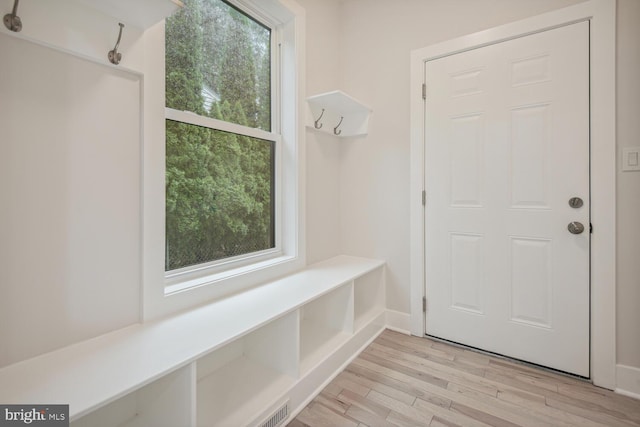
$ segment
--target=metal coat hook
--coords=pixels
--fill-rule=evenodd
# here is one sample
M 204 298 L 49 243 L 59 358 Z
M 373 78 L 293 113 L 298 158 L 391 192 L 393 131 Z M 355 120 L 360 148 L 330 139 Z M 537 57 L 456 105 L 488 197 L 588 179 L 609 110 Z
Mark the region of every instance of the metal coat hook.
M 325 111 L 325 109 L 323 108 L 321 113 L 317 120 L 315 120 L 314 125 L 315 129 L 321 129 L 323 125 L 324 124 L 320 123 L 321 118 L 322 118 Z
M 342 115 L 340 121 L 334 129 L 333 131 L 335 135 L 340 135 L 342 131 L 343 130 L 338 130 L 344 118 Z
M 122 54 L 117 51 L 118 48 L 120 43 L 124 26 L 124 24 L 120 23 L 118 24 L 120 27 L 118 38 L 115 46 L 114 49 L 108 52 L 108 58 L 110 62 L 116 65 L 118 65 L 119 64 L 122 57 Z
M 20 32 L 22 28 L 22 24 L 21 19 L 17 16 L 17 12 L 19 0 L 14 0 L 14 4 L 13 9 L 11 14 L 6 14 L 3 19 L 4 25 L 11 31 L 16 32 Z

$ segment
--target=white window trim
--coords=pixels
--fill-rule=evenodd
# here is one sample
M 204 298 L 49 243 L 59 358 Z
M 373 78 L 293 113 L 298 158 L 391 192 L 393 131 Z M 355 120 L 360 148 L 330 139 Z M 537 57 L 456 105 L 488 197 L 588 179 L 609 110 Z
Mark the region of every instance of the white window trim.
M 586 19 L 590 20 L 591 150 L 591 221 L 594 227 L 591 243 L 591 378 L 595 385 L 611 389 L 616 387 L 616 207 L 616 160 L 615 97 L 616 9 L 615 2 L 608 0 L 589 0 L 582 3 L 413 51 L 411 57 L 411 188 L 410 220 L 411 238 L 410 244 L 411 330 L 412 335 L 424 336 L 425 330 L 425 318 L 422 309 L 422 300 L 425 290 L 424 255 L 424 212 L 419 193 L 423 191 L 424 157 L 424 120 L 421 88 L 425 61 L 524 35 Z
M 253 128 L 237 124 L 200 115 L 186 111 L 182 111 L 167 107 L 165 109 L 165 118 L 171 120 L 203 127 L 216 130 L 248 136 L 254 138 L 275 141 L 280 137 L 277 133 L 270 132 L 257 128 Z
M 251 128 L 248 136 L 276 141 L 276 201 L 281 204 L 276 210 L 276 248 L 248 255 L 239 260 L 223 260 L 213 268 L 186 274 L 179 280 L 171 273 L 165 278 L 164 259 L 165 231 L 164 227 L 165 207 L 165 119 L 177 118 L 181 121 L 213 127 L 225 131 L 247 134 L 246 127 L 185 112 L 165 108 L 164 74 L 165 34 L 163 21 L 145 32 L 145 63 L 144 186 L 143 269 L 142 322 L 155 319 L 233 294 L 300 269 L 305 266 L 304 195 L 305 182 L 304 117 L 304 54 L 305 12 L 294 0 L 232 0 L 231 3 L 265 23 L 272 23 L 274 27 L 272 48 L 281 62 L 279 75 L 272 77 L 272 87 L 280 93 L 280 100 L 274 99 L 273 133 Z
M 264 250 L 252 252 L 184 267 L 179 269 L 165 271 L 165 294 L 169 295 L 179 291 L 184 291 L 191 287 L 197 287 L 214 283 L 229 277 L 235 272 L 242 271 L 249 272 L 253 266 L 268 265 L 270 260 L 274 260 L 283 256 L 281 230 L 283 225 L 282 220 L 282 213 L 289 196 L 282 193 L 282 187 L 280 183 L 282 179 L 282 138 L 279 134 L 207 117 L 186 111 L 181 111 L 166 107 L 165 112 L 166 119 L 188 124 L 274 142 L 275 146 L 274 159 L 275 163 L 274 178 L 275 182 L 274 195 L 275 204 L 274 215 L 275 238 L 274 247 Z

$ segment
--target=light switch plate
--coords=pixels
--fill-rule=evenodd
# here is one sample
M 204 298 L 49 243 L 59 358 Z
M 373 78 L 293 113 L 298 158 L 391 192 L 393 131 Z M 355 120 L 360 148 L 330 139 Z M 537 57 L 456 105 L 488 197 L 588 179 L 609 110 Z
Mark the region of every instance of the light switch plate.
M 622 165 L 622 171 L 640 171 L 640 147 L 631 147 L 627 148 L 623 148 Z

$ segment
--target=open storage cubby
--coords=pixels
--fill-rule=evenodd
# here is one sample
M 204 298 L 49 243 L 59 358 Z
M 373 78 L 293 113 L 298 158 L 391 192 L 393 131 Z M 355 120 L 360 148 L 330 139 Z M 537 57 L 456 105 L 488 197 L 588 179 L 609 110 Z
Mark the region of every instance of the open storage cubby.
M 385 294 L 384 269 L 378 268 L 359 277 L 354 280 L 354 304 L 355 330 L 357 331 L 385 311 L 385 305 L 386 301 Z
M 347 341 L 353 332 L 353 298 L 352 285 L 348 284 L 340 287 L 303 306 L 301 310 L 300 340 L 301 344 L 300 352 L 301 370 L 303 375 L 329 355 L 342 344 Z
M 162 427 L 192 426 L 194 417 L 192 401 L 195 397 L 192 385 L 195 372 L 192 365 L 188 365 L 130 393 L 70 423 L 70 427 L 145 427 L 149 426 Z
M 197 360 L 197 426 L 235 426 L 246 425 L 255 420 L 268 407 L 281 400 L 283 396 L 294 383 L 298 375 L 298 312 L 292 312 L 263 326 L 248 334 L 231 342 L 209 354 Z

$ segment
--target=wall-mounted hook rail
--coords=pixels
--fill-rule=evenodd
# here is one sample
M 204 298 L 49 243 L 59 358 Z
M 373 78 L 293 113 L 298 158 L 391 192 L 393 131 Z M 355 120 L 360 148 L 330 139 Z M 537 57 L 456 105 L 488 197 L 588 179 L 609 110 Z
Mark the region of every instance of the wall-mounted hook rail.
M 14 32 L 20 32 L 22 28 L 22 24 L 21 20 L 17 15 L 19 0 L 14 0 L 14 3 L 12 13 L 4 15 L 3 22 L 7 29 Z
M 108 58 L 110 62 L 116 65 L 118 65 L 119 64 L 122 57 L 122 54 L 117 51 L 118 48 L 120 43 L 124 26 L 124 25 L 125 24 L 119 23 L 119 28 L 120 26 L 118 38 L 115 46 L 114 49 L 108 52 Z
M 341 116 L 340 121 L 334 129 L 333 131 L 335 135 L 340 135 L 342 132 L 342 130 L 338 130 L 338 129 L 342 123 L 344 118 L 345 117 Z
M 317 120 L 314 121 L 314 125 L 315 129 L 321 129 L 323 125 L 320 121 L 324 115 L 325 109 L 323 108 L 320 115 Z

